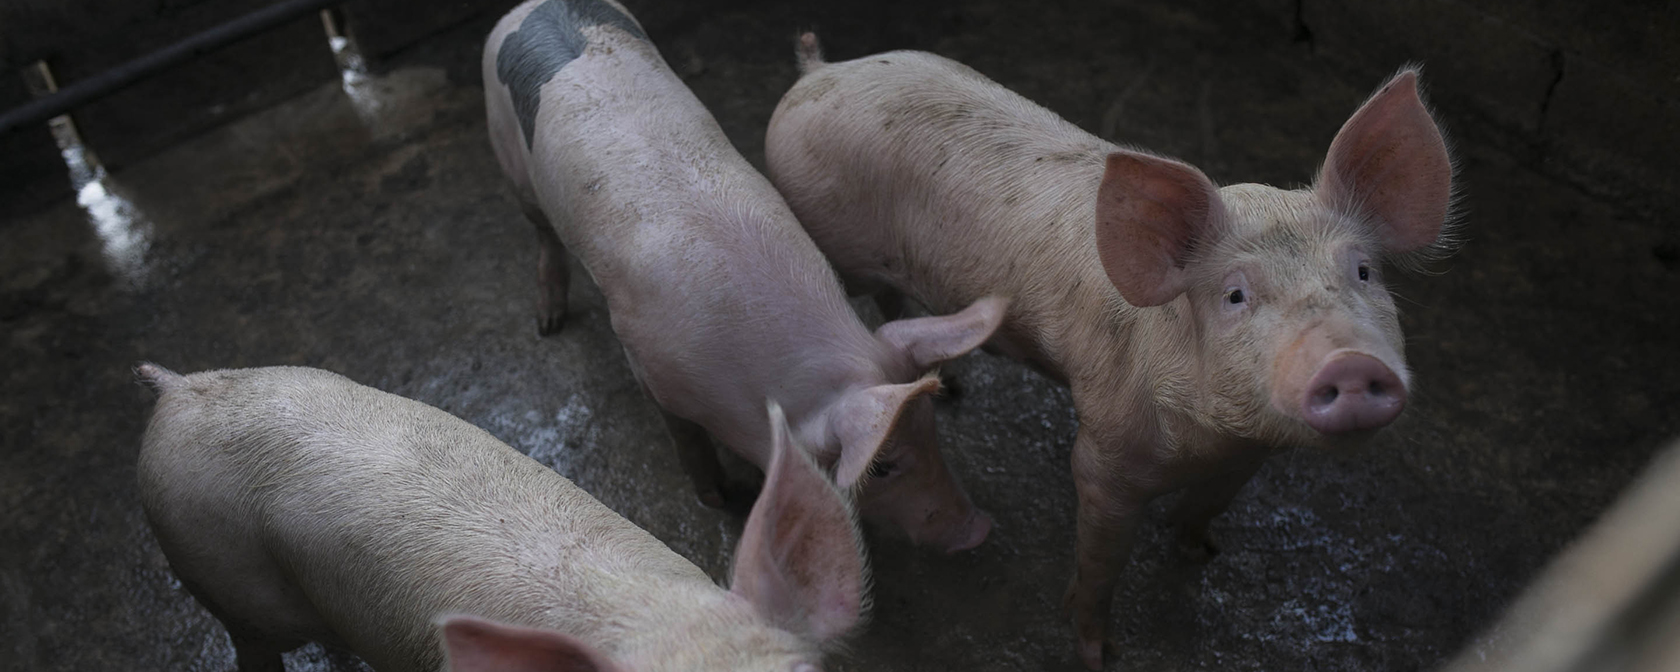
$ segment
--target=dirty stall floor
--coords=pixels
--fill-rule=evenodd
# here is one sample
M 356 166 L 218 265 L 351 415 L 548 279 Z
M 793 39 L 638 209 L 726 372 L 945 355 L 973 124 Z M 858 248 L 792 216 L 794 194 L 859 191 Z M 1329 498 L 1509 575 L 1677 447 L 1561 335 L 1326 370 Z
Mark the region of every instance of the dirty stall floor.
M 556 469 L 720 578 L 742 520 L 696 504 L 664 439 L 654 407 L 637 393 L 598 293 L 576 266 L 570 318 L 560 335 L 536 336 L 534 238 L 505 186 L 486 141 L 476 67 L 483 20 L 438 37 L 356 88 L 332 84 L 111 175 L 87 197 L 0 226 L 0 510 L 0 669 L 225 670 L 233 663 L 227 637 L 171 576 L 136 503 L 133 465 L 150 400 L 129 371 L 141 359 L 183 371 L 281 364 L 318 366 L 455 413 Z M 1672 411 L 1680 400 L 1680 239 L 1660 218 L 1593 197 L 1503 151 L 1474 120 L 1446 116 L 1460 157 L 1466 245 L 1434 275 L 1395 275 L 1418 392 L 1404 419 L 1364 450 L 1343 454 L 1297 451 L 1274 457 L 1213 528 L 1224 552 L 1198 565 L 1171 548 L 1157 509 L 1115 596 L 1113 670 L 1428 670 L 1467 645 L 1550 556 L 1596 516 L 1678 426 Z M 1229 21 L 1157 4 L 953 2 L 816 7 L 797 2 L 664 3 L 631 3 L 674 68 L 694 87 L 744 154 L 761 166 L 763 128 L 778 97 L 794 79 L 791 35 L 816 26 L 835 60 L 906 46 L 956 57 L 1096 133 L 1194 161 L 1220 182 L 1306 183 L 1339 124 L 1379 81 L 1349 81 L 1298 45 L 1222 28 Z M 948 557 L 918 551 L 889 536 L 870 533 L 876 587 L 873 623 L 833 665 L 839 670 L 1079 670 L 1059 603 L 1071 563 L 1074 500 L 1067 464 L 1075 423 L 1067 393 L 1016 363 L 976 354 L 944 370 L 955 391 L 938 407 L 946 456 L 977 502 L 997 516 L 998 528 L 980 549 Z M 354 657 L 309 646 L 289 657 L 294 670 L 357 670 Z

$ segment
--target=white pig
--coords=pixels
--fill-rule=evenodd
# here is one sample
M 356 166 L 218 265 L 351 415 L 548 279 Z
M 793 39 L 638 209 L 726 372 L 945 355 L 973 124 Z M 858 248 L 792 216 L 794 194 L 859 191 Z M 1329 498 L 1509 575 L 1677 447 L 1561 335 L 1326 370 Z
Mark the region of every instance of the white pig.
M 472 425 L 433 407 L 363 386 L 328 371 L 291 367 L 210 371 L 184 376 L 144 363 L 136 372 L 159 396 L 138 460 L 139 495 L 154 532 L 181 583 L 228 628 L 242 672 L 282 669 L 281 653 L 312 640 L 354 651 L 381 672 L 453 670 L 644 671 L 746 670 L 816 672 L 821 646 L 846 634 L 866 612 L 865 565 L 847 501 L 792 442 L 779 409 L 770 404 L 771 457 L 764 487 L 741 536 L 730 591 L 717 587 L 703 571 L 554 472 Z
M 1402 70 L 1358 110 L 1336 136 L 1314 187 L 1291 191 L 1251 183 L 1218 187 L 1191 165 L 1105 142 L 956 62 L 923 52 L 892 52 L 841 63 L 823 63 L 815 38 L 807 33 L 798 48 L 803 76 L 783 98 L 770 123 L 765 146 L 770 177 L 850 287 L 904 293 L 937 312 L 991 294 L 1009 299 L 1007 318 L 988 347 L 1035 364 L 1070 387 L 1080 422 L 1071 460 L 1078 497 L 1077 565 L 1066 595 L 1084 663 L 1100 669 L 1113 589 L 1147 502 L 1174 489 L 1190 488 L 1174 518 L 1183 525 L 1181 541 L 1196 554 L 1210 551 L 1206 528 L 1271 452 L 1287 446 L 1340 446 L 1357 443 L 1394 419 L 1405 405 L 1409 380 L 1394 303 L 1382 282 L 1381 263 L 1443 253 L 1453 171 L 1442 135 L 1418 96 L 1415 70 Z
M 722 505 L 721 470 L 706 434 L 760 466 L 767 464 L 770 444 L 758 407 L 767 396 L 781 401 L 796 437 L 844 488 L 858 487 L 862 517 L 894 526 L 919 543 L 952 552 L 980 544 L 992 525 L 952 477 L 937 448 L 930 396 L 939 386 L 929 370 L 978 346 L 996 330 L 1005 308 L 1000 300 L 979 297 L 956 315 L 894 321 L 871 333 L 853 312 L 833 271 L 769 183 L 739 155 L 708 112 L 663 61 L 633 18 L 611 0 L 548 0 L 523 3 L 502 19 L 488 39 L 483 62 L 490 132 L 495 153 L 541 239 L 542 332 L 558 329 L 566 307 L 568 250 L 581 260 L 606 297 L 614 329 L 644 390 L 661 408 L 672 442 L 703 503 Z

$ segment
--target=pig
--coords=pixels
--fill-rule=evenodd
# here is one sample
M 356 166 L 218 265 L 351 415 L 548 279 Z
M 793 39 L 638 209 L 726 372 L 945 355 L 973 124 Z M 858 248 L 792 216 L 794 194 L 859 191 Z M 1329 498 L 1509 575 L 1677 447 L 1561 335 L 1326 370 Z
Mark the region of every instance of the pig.
M 730 591 L 716 586 L 703 571 L 563 477 L 464 421 L 428 405 L 363 386 L 328 371 L 297 367 L 216 370 L 182 376 L 149 362 L 136 368 L 138 377 L 159 395 L 138 460 L 138 489 L 146 516 L 173 570 L 190 593 L 227 627 L 241 672 L 283 669 L 280 653 L 311 640 L 349 649 L 380 671 L 507 670 L 591 671 L 682 670 L 817 672 L 822 646 L 839 642 L 866 615 L 866 568 L 848 500 L 798 447 L 778 406 L 769 403 L 770 458 L 765 485 L 741 533 Z
M 937 447 L 931 397 L 940 387 L 932 369 L 977 347 L 997 329 L 1005 309 L 1003 300 L 981 296 L 954 314 L 888 322 L 871 332 L 852 309 L 835 273 L 769 182 L 736 152 L 715 121 L 661 58 L 633 17 L 611 0 L 526 1 L 504 17 L 488 38 L 483 61 L 489 129 L 494 151 L 539 239 L 540 332 L 558 330 L 566 309 L 568 251 L 580 260 L 606 297 L 612 326 L 643 390 L 659 407 L 671 441 L 702 502 L 722 507 L 727 487 L 710 437 L 762 468 L 769 461 L 769 434 L 758 417 L 762 398 L 778 398 L 801 445 L 846 489 L 856 488 L 863 519 L 901 532 L 918 544 L 950 552 L 981 544 L 993 525 L 952 476 Z
M 959 63 L 928 53 L 900 51 L 826 64 L 814 35 L 805 34 L 796 49 L 802 75 L 776 108 L 766 135 L 767 172 L 806 229 L 852 289 L 883 293 L 885 305 L 910 297 L 936 312 L 986 294 L 1008 298 L 1007 316 L 986 348 L 1030 363 L 1070 388 L 1079 420 L 1071 462 L 1078 500 L 1076 566 L 1063 602 L 1072 616 L 1081 662 L 1100 670 L 1114 586 L 1148 502 L 1163 494 L 1188 489 L 1173 515 L 1182 545 L 1195 556 L 1215 551 L 1206 529 L 1269 455 L 1288 446 L 1346 447 L 1358 444 L 1402 413 L 1410 384 L 1394 302 L 1383 283 L 1383 263 L 1411 266 L 1448 251 L 1453 169 L 1441 132 L 1419 97 L 1416 69 L 1403 69 L 1357 110 L 1336 135 L 1314 186 L 1292 191 L 1252 183 L 1218 187 L 1194 166 L 1097 138 Z

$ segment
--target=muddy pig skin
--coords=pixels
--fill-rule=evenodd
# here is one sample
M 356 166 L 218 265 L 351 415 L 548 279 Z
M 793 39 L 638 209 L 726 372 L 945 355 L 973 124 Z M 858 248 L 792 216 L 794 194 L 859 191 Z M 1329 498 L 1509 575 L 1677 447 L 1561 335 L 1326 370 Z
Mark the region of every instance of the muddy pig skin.
M 865 564 L 847 500 L 791 441 L 779 408 L 770 406 L 771 457 L 763 491 L 751 512 L 737 550 L 731 591 L 717 587 L 703 571 L 551 470 L 458 418 L 427 405 L 360 385 L 328 371 L 291 367 L 210 371 L 184 376 L 144 363 L 137 375 L 159 394 L 138 463 L 139 493 L 150 524 L 174 572 L 197 599 L 229 629 L 242 672 L 283 669 L 280 654 L 311 640 L 349 649 L 383 672 L 434 670 L 746 670 L 816 672 L 821 646 L 843 636 L 864 615 Z
M 550 0 L 522 4 L 502 19 L 489 37 L 483 62 L 490 133 L 496 153 L 541 241 L 542 331 L 557 330 L 565 312 L 567 251 L 581 261 L 606 296 L 613 327 L 644 390 L 660 407 L 673 444 L 703 503 L 723 505 L 722 472 L 707 435 L 761 467 L 768 462 L 769 435 L 761 417 L 764 397 L 780 401 L 797 438 L 844 488 L 861 487 L 858 503 L 863 518 L 901 530 L 917 543 L 952 552 L 980 544 L 992 525 L 953 478 L 937 448 L 930 395 L 939 388 L 931 369 L 980 345 L 1002 320 L 1003 301 L 978 296 L 953 315 L 894 321 L 871 333 L 852 310 L 834 272 L 770 184 L 737 153 L 708 112 L 663 61 L 637 24 L 619 5 L 603 0 Z
M 850 287 L 913 298 L 937 313 L 990 294 L 1008 299 L 1007 317 L 988 348 L 1029 362 L 1070 387 L 1080 422 L 1071 460 L 1078 498 L 1077 564 L 1066 595 L 1084 663 L 1100 669 L 1113 589 L 1147 502 L 1164 493 L 1189 488 L 1176 514 L 1183 544 L 1195 556 L 1212 552 L 1206 528 L 1271 452 L 1288 446 L 1353 446 L 1393 420 L 1405 405 L 1409 382 L 1394 301 L 1383 285 L 1382 264 L 1414 264 L 1447 248 L 1443 230 L 1452 190 L 1452 167 L 1442 136 L 1418 95 L 1416 70 L 1403 70 L 1371 97 L 1338 132 L 1314 187 L 1291 191 L 1251 183 L 1217 187 L 1192 165 L 1104 142 L 957 62 L 923 52 L 892 52 L 839 63 L 823 63 L 815 38 L 807 33 L 797 46 L 803 76 L 780 102 L 767 132 L 766 149 L 770 178 Z

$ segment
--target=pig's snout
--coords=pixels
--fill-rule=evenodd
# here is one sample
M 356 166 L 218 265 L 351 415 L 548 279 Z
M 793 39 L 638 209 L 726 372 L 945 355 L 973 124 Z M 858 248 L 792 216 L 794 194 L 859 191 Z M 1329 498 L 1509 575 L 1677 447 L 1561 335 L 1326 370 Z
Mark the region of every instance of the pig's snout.
M 976 507 L 969 506 L 967 517 L 956 520 L 956 516 L 944 515 L 940 512 L 930 512 L 919 526 L 905 526 L 909 539 L 913 544 L 951 554 L 977 547 L 985 541 L 994 524 L 990 516 Z
M 1315 374 L 1307 386 L 1300 406 L 1303 419 L 1316 431 L 1326 434 L 1338 434 L 1380 428 L 1392 422 L 1404 409 L 1406 398 L 1405 386 L 1398 375 L 1376 358 L 1360 353 L 1345 353 L 1331 359 Z
M 984 542 L 993 526 L 993 521 L 989 515 L 982 511 L 976 509 L 965 524 L 952 536 L 951 543 L 944 548 L 945 553 L 955 553 L 977 547 Z

